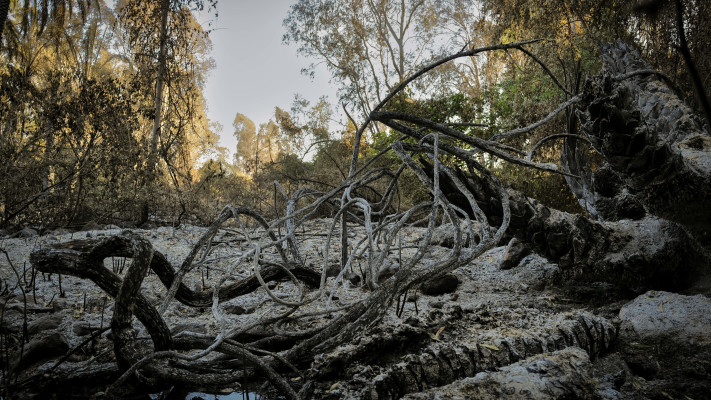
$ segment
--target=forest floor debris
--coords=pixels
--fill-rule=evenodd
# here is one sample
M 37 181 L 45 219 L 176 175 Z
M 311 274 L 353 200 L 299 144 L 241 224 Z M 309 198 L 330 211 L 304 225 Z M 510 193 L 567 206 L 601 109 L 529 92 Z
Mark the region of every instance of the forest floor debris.
M 458 283 L 455 290 L 435 296 L 411 292 L 387 313 L 380 325 L 357 339 L 317 358 L 306 376 L 312 384 L 311 395 L 315 398 L 427 398 L 484 398 L 494 392 L 507 398 L 545 392 L 553 398 L 575 395 L 590 398 L 646 398 L 667 395 L 676 398 L 703 398 L 711 389 L 711 345 L 707 336 L 711 329 L 709 292 L 694 296 L 652 291 L 636 298 L 590 299 L 571 297 L 567 291 L 550 283 L 559 268 L 532 252 L 511 269 L 501 269 L 500 264 L 506 252 L 505 246 L 490 250 L 470 264 L 461 266 L 452 272 Z M 0 328 L 3 338 L 4 377 L 20 378 L 42 371 L 50 375 L 61 358 L 66 365 L 84 365 L 88 359 L 102 365 L 113 361 L 109 330 L 113 301 L 90 281 L 67 276 L 48 275 L 34 271 L 28 260 L 32 250 L 67 240 L 119 234 L 120 228 L 0 239 L 0 248 L 7 251 L 9 259 L 0 258 L 0 278 L 8 292 L 2 298 Z M 195 290 L 208 290 L 228 268 L 242 238 L 223 228 L 216 237 L 217 246 L 205 262 L 186 276 L 185 283 Z M 185 226 L 132 231 L 148 239 L 174 266 L 184 259 L 206 228 Z M 175 300 L 163 315 L 174 336 L 217 334 L 220 330 L 209 309 L 186 307 Z M 245 324 L 257 315 L 285 306 L 273 303 L 262 288 L 221 305 L 230 324 Z M 313 220 L 297 235 L 304 249 L 312 248 L 315 257 L 323 252 L 318 240 L 329 228 L 331 220 Z M 366 297 L 368 290 L 347 280 L 332 298 L 337 305 Z M 159 305 L 167 290 L 153 273 L 143 282 L 142 291 L 152 304 Z M 106 259 L 105 266 L 120 274 L 127 270 L 128 259 Z M 269 284 L 276 294 L 290 294 L 296 290 L 290 281 Z M 23 347 L 21 360 L 15 339 L 26 329 L 31 341 Z M 414 243 L 424 234 L 424 228 L 410 228 L 407 232 L 408 240 Z M 251 275 L 251 270 L 235 271 L 234 279 Z M 143 328 L 136 322 L 139 335 L 148 338 Z M 449 250 L 439 247 L 429 257 Z M 22 315 L 27 311 L 27 327 Z M 354 235 L 364 234 L 355 227 Z M 548 391 L 549 385 L 561 391 Z M 81 351 L 68 352 L 83 345 Z M 332 257 L 339 256 L 334 247 Z

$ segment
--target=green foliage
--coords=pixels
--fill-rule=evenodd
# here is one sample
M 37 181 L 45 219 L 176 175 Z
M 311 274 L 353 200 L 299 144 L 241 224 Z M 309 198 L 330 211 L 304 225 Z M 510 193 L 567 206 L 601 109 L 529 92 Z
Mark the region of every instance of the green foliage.
M 165 72 L 166 100 L 156 113 L 157 52 L 160 46 L 160 2 L 118 1 L 115 13 L 104 1 L 66 0 L 47 2 L 14 2 L 0 48 L 0 224 L 76 225 L 88 220 L 137 219 L 136 204 L 149 203 L 153 214 L 167 222 L 191 213 L 201 222 L 208 223 L 225 203 L 249 206 L 268 214 L 275 213 L 274 204 L 283 205 L 282 194 L 275 195 L 274 181 L 278 181 L 289 194 L 306 185 L 325 192 L 340 184 L 348 175 L 356 128 L 351 122 L 339 136 L 332 128 L 333 110 L 324 97 L 313 104 L 298 96 L 289 110 L 276 108 L 273 120 L 259 125 L 238 113 L 234 125 L 238 143 L 234 165 L 223 157 L 200 164 L 197 160 L 214 150 L 217 138 L 207 119 L 203 92 L 207 72 L 212 66 L 209 38 L 188 9 L 215 8 L 215 0 L 168 1 L 169 11 Z M 309 0 L 295 2 L 285 20 L 284 42 L 297 45 L 299 52 L 326 64 L 344 105 L 360 119 L 400 82 L 434 58 L 468 47 L 539 37 L 545 39 L 531 48 L 568 91 L 576 93 L 584 76 L 596 73 L 600 69 L 599 44 L 620 38 L 638 44 L 654 65 L 680 81 L 690 99 L 694 98 L 677 47 L 674 2 L 661 2 L 653 9 L 635 11 L 629 2 L 601 3 L 595 0 L 487 0 L 479 3 L 457 0 L 396 2 Z M 506 53 L 488 53 L 444 65 L 416 82 L 389 102 L 384 109 L 406 112 L 455 126 L 466 134 L 484 138 L 538 121 L 568 97 L 531 58 L 513 51 Z M 483 155 L 479 162 L 494 171 L 503 181 L 550 206 L 569 211 L 579 211 L 562 178 L 511 165 Z M 710 2 L 691 0 L 684 3 L 684 18 L 691 51 L 705 82 L 709 79 Z M 525 151 L 543 136 L 576 130 L 562 114 L 544 127 L 504 142 Z M 368 138 L 361 146 L 361 158 L 373 157 L 401 135 L 372 123 Z M 400 177 L 399 205 L 405 208 L 428 196 L 410 171 Z M 551 142 L 536 154 L 541 161 L 558 162 L 560 142 Z M 159 114 L 164 117 L 155 153 L 151 149 L 150 125 Z M 395 171 L 400 161 L 390 152 L 373 165 Z M 157 180 L 148 179 L 148 164 L 156 164 Z M 384 190 L 385 180 L 373 182 L 373 189 Z
M 408 76 L 439 54 L 443 43 L 451 47 L 452 32 L 458 30 L 452 22 L 453 16 L 457 11 L 466 12 L 474 3 L 470 0 L 444 1 L 412 1 L 304 0 L 293 3 L 284 21 L 285 33 L 283 37 L 284 44 L 295 44 L 299 53 L 317 60 L 304 71 L 313 75 L 319 62 L 323 62 L 338 88 L 340 101 L 357 113 L 357 117 L 365 117 L 380 99 Z
M 143 170 L 147 156 L 147 136 L 144 128 L 152 118 L 151 103 L 154 96 L 154 69 L 148 59 L 152 50 L 149 40 L 140 45 L 139 35 L 133 37 L 116 24 L 117 16 L 103 1 L 68 1 L 15 4 L 5 32 L 0 60 L 0 158 L 4 167 L 0 172 L 0 225 L 77 226 L 91 219 L 101 222 L 136 220 L 136 205 L 147 199 L 152 201 L 155 215 L 176 216 L 185 209 L 192 179 L 192 169 L 200 153 L 213 146 L 216 138 L 207 125 L 202 88 L 209 61 L 204 58 L 210 43 L 187 11 L 178 9 L 172 27 L 175 33 L 172 39 L 166 83 L 172 88 L 161 136 L 159 180 L 147 186 Z
M 405 93 L 395 98 L 386 105 L 385 110 L 400 111 L 421 116 L 434 121 L 443 123 L 452 122 L 477 122 L 482 112 L 482 100 L 469 97 L 462 93 L 458 93 L 443 97 L 430 98 L 423 100 L 414 100 Z

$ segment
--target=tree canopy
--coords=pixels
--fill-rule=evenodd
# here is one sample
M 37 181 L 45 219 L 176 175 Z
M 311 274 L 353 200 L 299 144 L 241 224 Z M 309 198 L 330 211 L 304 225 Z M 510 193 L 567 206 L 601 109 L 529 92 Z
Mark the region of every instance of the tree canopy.
M 148 389 L 169 395 L 175 386 L 233 386 L 238 380 L 263 379 L 284 398 L 397 398 L 521 361 L 526 372 L 559 370 L 566 376 L 545 376 L 540 392 L 562 391 L 561 398 L 588 398 L 605 392 L 637 393 L 636 378 L 652 378 L 662 367 L 637 354 L 618 353 L 629 366 L 596 381 L 581 372 L 590 359 L 611 350 L 618 334 L 639 351 L 659 348 L 616 326 L 621 302 L 632 295 L 658 299 L 660 290 L 709 292 L 711 241 L 711 111 L 708 98 L 710 9 L 707 0 L 652 0 L 639 5 L 591 0 L 303 0 L 294 2 L 284 19 L 283 41 L 314 61 L 307 74 L 322 62 L 339 91 L 338 104 L 295 96 L 292 105 L 276 105 L 269 121 L 254 121 L 236 109 L 230 133 L 236 137 L 235 149 L 218 148 L 216 125 L 209 122 L 204 94 L 206 76 L 212 67 L 210 34 L 197 21 L 193 10 L 216 7 L 216 0 L 119 0 L 114 5 L 102 0 L 12 1 L 3 31 L 0 55 L 0 227 L 22 234 L 38 229 L 94 227 L 99 223 L 144 228 L 170 223 L 174 229 L 125 230 L 115 234 L 45 241 L 30 254 L 31 270 L 17 271 L 6 249 L 0 249 L 14 275 L 0 274 L 1 323 L 8 308 L 23 325 L 0 327 L 2 397 L 14 390 L 50 392 L 62 381 L 101 377 L 114 383 L 95 396 L 116 396 Z M 59 333 L 51 337 L 62 356 L 52 367 L 28 368 L 47 337 L 28 327 L 28 292 L 39 272 L 57 276 L 60 297 L 64 297 L 62 274 L 91 281 L 113 300 L 110 322 L 104 327 L 105 296 L 98 329 L 89 325 L 90 337 L 71 350 Z M 162 243 L 173 246 L 180 228 L 195 238 L 178 264 L 152 246 L 160 231 L 174 233 Z M 701 343 L 700 369 L 666 368 L 695 382 L 695 393 L 709 393 L 708 343 Z M 461 283 L 454 270 L 479 278 L 463 298 L 487 290 L 490 298 L 463 310 L 454 291 Z M 169 324 L 188 312 L 201 318 L 193 333 Z M 518 293 L 529 303 L 515 312 L 491 310 Z M 527 312 L 535 315 L 502 330 L 500 320 Z M 512 271 L 533 250 L 538 268 Z M 418 310 L 418 296 L 452 294 L 426 303 L 426 313 Z M 649 391 L 667 397 L 668 378 Z M 33 312 L 52 311 L 34 294 Z M 540 327 L 538 308 L 556 310 Z M 16 293 L 25 306 L 7 305 Z M 653 309 L 663 313 L 664 300 L 655 300 Z M 490 269 L 474 273 L 486 257 Z M 559 359 L 566 368 L 547 368 Z M 133 317 L 144 326 L 140 336 Z M 696 337 L 685 351 L 697 349 Z M 62 363 L 75 365 L 55 373 Z

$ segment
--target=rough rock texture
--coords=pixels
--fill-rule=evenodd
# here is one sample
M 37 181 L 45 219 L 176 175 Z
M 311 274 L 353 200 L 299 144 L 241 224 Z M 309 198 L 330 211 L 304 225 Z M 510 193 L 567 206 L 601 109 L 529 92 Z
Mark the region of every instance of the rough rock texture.
M 623 326 L 629 326 L 642 340 L 668 340 L 680 346 L 692 344 L 699 345 L 711 345 L 711 299 L 700 295 L 694 296 L 686 296 L 678 294 L 660 291 L 649 291 L 624 306 L 620 311 L 620 318 L 623 322 Z
M 28 334 L 31 336 L 43 331 L 54 329 L 58 328 L 62 321 L 65 315 L 59 314 L 51 314 L 46 316 L 45 316 L 38 319 L 29 324 L 28 325 Z
M 455 292 L 460 283 L 459 278 L 452 274 L 446 274 L 426 281 L 421 285 L 420 289 L 423 294 L 434 296 Z
M 667 398 L 690 398 L 694 399 L 707 398 L 711 390 L 711 299 L 700 295 L 694 296 L 686 296 L 672 293 L 651 291 L 640 296 L 624 306 L 620 312 L 621 323 L 617 347 L 633 377 L 626 382 L 623 388 L 627 392 L 638 393 L 640 398 L 656 397 L 660 393 L 665 393 Z
M 512 238 L 509 242 L 502 258 L 499 265 L 500 269 L 510 269 L 518 266 L 522 259 L 526 256 L 531 252 L 530 248 L 516 238 Z
M 445 399 L 457 400 L 472 399 L 524 399 L 537 400 L 574 398 L 578 399 L 595 398 L 596 387 L 590 372 L 590 362 L 587 352 L 575 347 L 553 352 L 537 355 L 494 371 L 480 372 L 473 377 L 462 379 L 451 384 L 414 394 L 406 395 L 404 399 L 414 400 Z

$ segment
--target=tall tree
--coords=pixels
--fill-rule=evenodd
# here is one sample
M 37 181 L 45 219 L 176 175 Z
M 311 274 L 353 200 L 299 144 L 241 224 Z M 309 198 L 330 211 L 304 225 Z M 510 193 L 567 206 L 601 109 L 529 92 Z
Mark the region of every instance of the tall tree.
M 153 122 L 150 139 L 150 148 L 147 168 L 151 177 L 155 175 L 155 169 L 157 161 L 157 146 L 160 133 L 162 111 L 163 91 L 164 77 L 166 66 L 166 60 L 168 25 L 168 16 L 170 9 L 170 0 L 161 0 L 160 7 L 160 19 L 159 42 L 155 96 L 155 101 Z
M 256 136 L 257 134 L 256 127 L 253 121 L 241 113 L 238 112 L 233 123 L 234 130 L 234 134 L 237 140 L 237 146 L 235 156 L 235 162 L 243 171 L 248 172 L 250 171 L 250 161 L 256 152 Z
M 283 134 L 279 124 L 271 120 L 265 123 L 260 124 L 257 130 L 253 121 L 241 113 L 237 113 L 233 125 L 235 130 L 234 134 L 237 140 L 237 147 L 235 155 L 235 161 L 237 166 L 254 178 L 263 168 L 266 164 L 274 164 L 280 155 L 290 154 L 291 150 L 291 146 L 290 139 L 288 134 Z
M 0 0 L 0 43 L 2 39 L 2 36 L 5 24 L 7 20 L 8 12 L 9 12 L 10 0 Z
M 290 145 L 288 151 L 300 153 L 304 156 L 313 149 L 319 150 L 327 142 L 332 138 L 329 132 L 331 119 L 333 113 L 330 105 L 325 96 L 321 97 L 318 102 L 312 105 L 309 101 L 296 94 L 290 112 L 277 107 L 274 114 L 275 120 L 281 131 L 282 139 Z
M 206 107 L 201 91 L 204 86 L 204 75 L 213 64 L 207 55 L 211 47 L 207 34 L 194 18 L 191 9 L 202 10 L 207 4 L 210 9 L 216 7 L 216 0 L 158 0 L 146 3 L 135 0 L 122 0 L 118 5 L 120 27 L 128 44 L 129 68 L 134 75 L 135 84 L 139 85 L 143 94 L 143 110 L 146 117 L 146 132 L 143 139 L 146 143 L 147 150 L 144 159 L 144 200 L 141 206 L 139 218 L 140 222 L 147 222 L 149 203 L 154 197 L 147 194 L 150 187 L 157 183 L 163 172 L 167 172 L 176 188 L 180 185 L 180 181 L 187 182 L 191 180 L 190 168 L 192 152 L 186 148 L 197 142 L 190 137 L 203 136 L 203 143 L 216 141 L 214 134 L 209 133 L 209 124 L 206 120 L 202 123 L 193 123 L 205 117 Z M 163 170 L 159 163 L 163 159 L 168 170 Z
M 13 11 L 9 26 L 13 27 L 6 39 L 5 56 L 8 61 L 0 76 L 2 105 L 0 112 L 3 148 L 2 195 L 0 208 L 4 208 L 3 223 L 71 224 L 82 218 L 90 218 L 93 212 L 81 212 L 92 209 L 100 213 L 109 208 L 119 209 L 121 196 L 116 193 L 134 177 L 132 161 L 136 146 L 132 136 L 135 120 L 129 88 L 118 80 L 116 75 L 117 59 L 111 52 L 117 42 L 113 32 L 113 14 L 103 1 L 81 2 L 61 2 L 19 5 Z
M 295 2 L 284 21 L 286 32 L 282 40 L 287 44 L 296 43 L 300 54 L 317 59 L 325 64 L 334 79 L 339 85 L 339 94 L 341 101 L 364 116 L 394 87 L 437 53 L 441 43 L 448 43 L 446 29 L 449 20 L 445 1 L 423 0 L 350 0 L 346 1 L 324 0 L 307 0 Z M 312 64 L 308 72 L 314 73 L 316 64 Z M 472 3 L 466 0 L 459 3 Z

